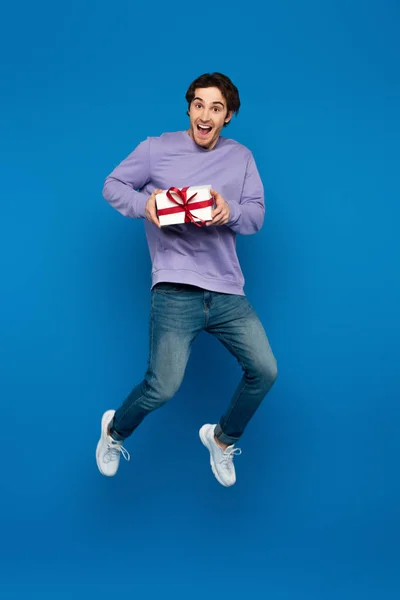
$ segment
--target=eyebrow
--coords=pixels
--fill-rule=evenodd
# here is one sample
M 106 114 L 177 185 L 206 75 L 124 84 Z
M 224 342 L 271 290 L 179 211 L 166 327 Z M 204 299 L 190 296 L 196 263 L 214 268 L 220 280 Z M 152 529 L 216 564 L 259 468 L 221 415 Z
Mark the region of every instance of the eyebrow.
M 223 108 L 224 106 L 223 102 L 215 101 L 211 104 L 220 104 Z M 195 97 L 193 100 L 193 102 L 196 100 L 198 100 L 204 103 L 204 100 L 199 97 Z

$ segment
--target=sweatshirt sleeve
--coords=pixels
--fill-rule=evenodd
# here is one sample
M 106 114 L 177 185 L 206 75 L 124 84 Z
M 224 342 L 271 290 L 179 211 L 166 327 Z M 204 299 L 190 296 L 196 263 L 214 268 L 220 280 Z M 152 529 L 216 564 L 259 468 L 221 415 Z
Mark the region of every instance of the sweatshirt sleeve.
M 238 234 L 249 235 L 255 233 L 261 229 L 264 221 L 265 210 L 263 185 L 252 154 L 250 154 L 247 165 L 240 203 L 233 202 L 229 203 L 230 209 L 230 219 L 226 225 Z
M 148 198 L 148 194 L 137 191 L 143 188 L 150 179 L 150 141 L 147 139 L 139 144 L 133 152 L 117 166 L 105 180 L 103 188 L 103 197 L 118 211 L 125 216 L 133 218 L 145 218 L 145 206 Z

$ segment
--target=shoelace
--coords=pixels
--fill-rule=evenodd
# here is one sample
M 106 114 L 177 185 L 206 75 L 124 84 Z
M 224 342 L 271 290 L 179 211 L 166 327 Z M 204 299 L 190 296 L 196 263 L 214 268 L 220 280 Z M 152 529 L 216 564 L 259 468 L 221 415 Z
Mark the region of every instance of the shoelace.
M 125 460 L 130 461 L 130 454 L 121 444 L 117 444 L 110 442 L 107 445 L 107 450 L 104 456 L 104 461 L 107 462 L 113 461 L 118 459 L 120 454 L 122 455 Z
M 225 450 L 222 456 L 220 463 L 223 464 L 229 469 L 232 467 L 233 458 L 234 456 L 238 456 L 242 454 L 242 450 L 239 448 L 233 448 L 229 450 Z

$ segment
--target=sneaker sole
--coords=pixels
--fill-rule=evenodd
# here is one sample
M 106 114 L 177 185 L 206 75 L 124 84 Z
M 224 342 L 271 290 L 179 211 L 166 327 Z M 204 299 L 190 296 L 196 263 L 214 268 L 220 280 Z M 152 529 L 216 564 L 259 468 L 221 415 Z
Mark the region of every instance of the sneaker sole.
M 101 423 L 101 436 L 96 448 L 96 462 L 99 470 L 101 474 L 107 477 L 111 477 L 115 476 L 116 473 L 112 474 L 106 473 L 101 469 L 100 464 L 99 458 L 98 453 L 99 455 L 99 450 L 103 437 L 103 432 L 105 425 L 105 419 L 107 416 L 109 411 L 108 411 L 103 415 Z
M 205 447 L 209 450 L 210 454 L 210 463 L 212 470 L 213 473 L 215 477 L 220 484 L 225 487 L 231 487 L 231 485 L 228 485 L 222 481 L 217 471 L 207 439 L 203 430 L 203 428 L 201 428 L 199 432 L 199 434 L 201 441 Z

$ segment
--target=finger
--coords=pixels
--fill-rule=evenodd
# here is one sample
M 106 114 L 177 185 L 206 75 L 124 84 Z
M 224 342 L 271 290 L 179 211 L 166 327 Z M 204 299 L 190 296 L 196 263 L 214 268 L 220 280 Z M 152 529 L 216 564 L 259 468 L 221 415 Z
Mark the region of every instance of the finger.
M 208 222 L 207 223 L 208 226 L 212 226 L 219 225 L 220 218 L 213 218 L 213 220 Z
M 153 203 L 156 204 L 156 195 L 160 194 L 163 191 L 158 189 L 156 190 L 151 194 L 151 198 Z
M 222 213 L 222 207 L 219 207 L 212 211 L 212 218 L 213 220 L 217 217 Z
M 219 217 L 220 215 L 227 216 L 228 214 L 228 210 L 227 212 L 226 206 L 222 205 L 217 207 L 214 212 L 214 217 Z
M 153 223 L 158 227 L 160 227 L 160 224 L 159 219 L 156 213 L 154 212 L 152 215 Z
M 211 195 L 213 198 L 216 205 L 219 202 L 220 196 L 218 192 L 214 190 L 210 190 Z
M 164 191 L 161 189 L 155 189 L 152 195 L 153 197 L 153 204 L 149 209 L 151 220 L 156 226 L 160 228 L 160 223 L 157 212 L 156 195 L 161 193 Z
M 159 219 L 158 218 L 155 208 L 149 208 L 148 211 L 148 220 L 157 226 L 160 227 Z
M 221 225 L 226 223 L 229 219 L 229 215 L 224 211 L 213 217 L 213 219 L 210 223 L 210 224 L 215 225 Z

